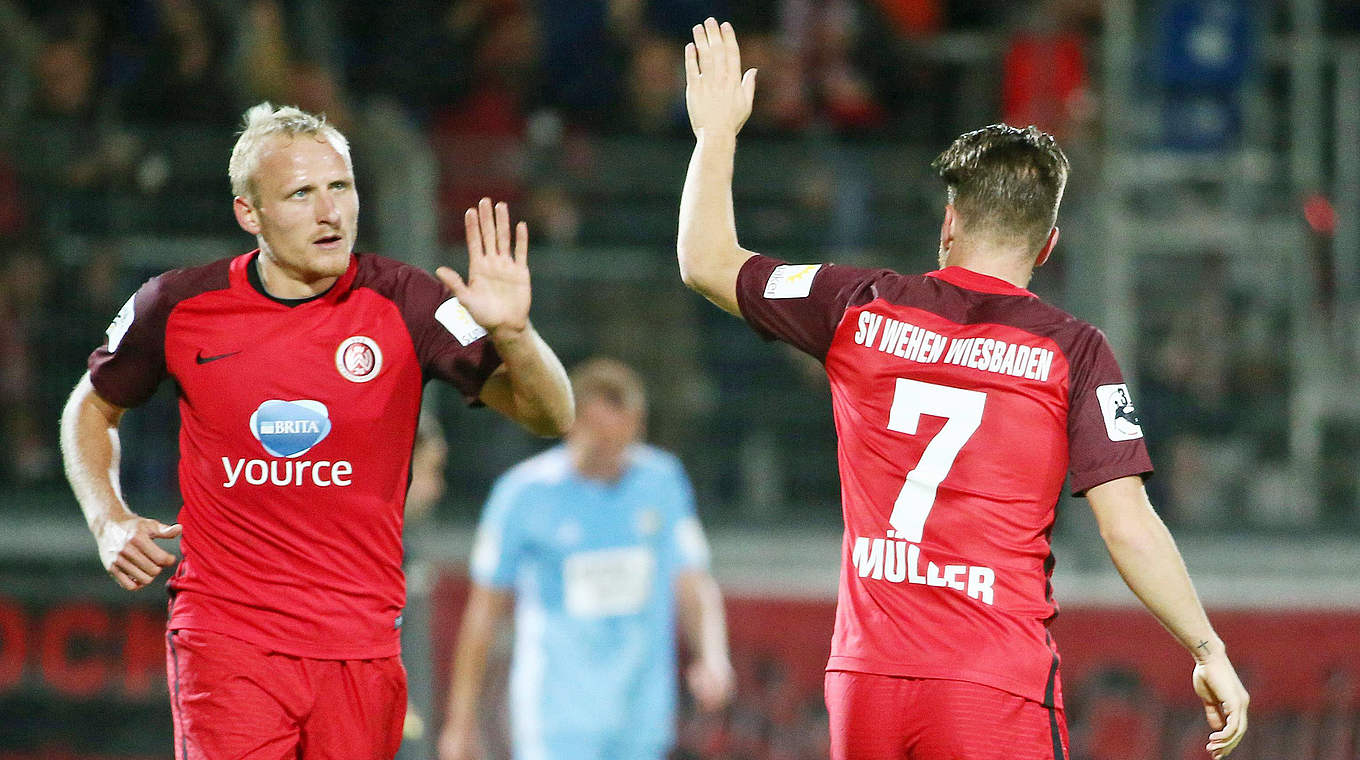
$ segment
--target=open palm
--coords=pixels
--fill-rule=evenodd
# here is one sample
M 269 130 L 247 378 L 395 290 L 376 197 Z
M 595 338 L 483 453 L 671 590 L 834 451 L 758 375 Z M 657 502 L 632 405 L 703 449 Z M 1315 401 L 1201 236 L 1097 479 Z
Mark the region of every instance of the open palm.
M 755 87 L 755 68 L 742 73 L 739 48 L 731 23 L 720 23 L 710 17 L 701 25 L 696 25 L 692 31 L 694 42 L 687 45 L 685 51 L 686 77 L 686 102 L 692 128 L 697 136 L 704 130 L 713 129 L 733 134 L 738 132 L 751 114 Z
M 464 217 L 469 259 L 467 282 L 453 269 L 444 266 L 436 270 L 436 276 L 447 286 L 473 319 L 489 332 L 524 330 L 527 325 L 531 298 L 530 277 L 527 262 L 528 235 L 526 223 L 520 221 L 516 227 L 514 245 L 512 250 L 508 206 L 503 202 L 493 205 L 489 198 L 483 198 L 475 209 L 467 209 Z

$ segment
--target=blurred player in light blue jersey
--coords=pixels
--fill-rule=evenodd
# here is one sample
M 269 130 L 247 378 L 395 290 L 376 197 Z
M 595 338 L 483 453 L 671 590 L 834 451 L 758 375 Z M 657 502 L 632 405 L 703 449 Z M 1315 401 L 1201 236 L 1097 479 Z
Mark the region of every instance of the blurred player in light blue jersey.
M 479 699 L 490 646 L 512 603 L 515 609 L 515 636 L 510 679 L 511 742 L 516 760 L 661 760 L 673 745 L 677 685 L 675 633 L 677 618 L 693 657 L 685 677 L 700 709 L 715 710 L 729 702 L 734 687 L 721 596 L 708 568 L 708 546 L 695 513 L 691 486 L 676 457 L 642 442 L 646 405 L 642 383 L 634 371 L 617 361 L 594 358 L 572 372 L 578 417 L 565 442 L 514 467 L 495 483 L 482 518 L 471 563 L 472 588 L 455 651 L 446 720 L 439 742 L 440 760 L 474 759 L 483 757 L 477 721 Z

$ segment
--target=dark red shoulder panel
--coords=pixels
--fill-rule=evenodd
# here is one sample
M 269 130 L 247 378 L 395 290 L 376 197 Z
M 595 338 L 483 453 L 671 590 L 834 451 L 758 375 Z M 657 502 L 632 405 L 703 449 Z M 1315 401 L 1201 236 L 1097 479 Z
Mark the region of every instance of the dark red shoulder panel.
M 394 303 L 400 312 L 412 340 L 424 377 L 441 379 L 457 388 L 468 403 L 476 400 L 486 379 L 500 366 L 501 360 L 488 336 L 462 331 L 457 336 L 437 318 L 436 314 L 451 297 L 441 282 L 422 269 L 377 254 L 359 254 L 359 265 L 354 287 L 371 289 Z
M 167 374 L 165 358 L 165 331 L 169 315 L 178 303 L 202 293 L 229 288 L 230 259 L 223 259 L 202 266 L 172 270 L 148 280 L 127 302 L 107 330 L 105 342 L 90 355 L 87 362 L 94 388 L 105 400 L 125 408 L 139 406 L 150 397 Z

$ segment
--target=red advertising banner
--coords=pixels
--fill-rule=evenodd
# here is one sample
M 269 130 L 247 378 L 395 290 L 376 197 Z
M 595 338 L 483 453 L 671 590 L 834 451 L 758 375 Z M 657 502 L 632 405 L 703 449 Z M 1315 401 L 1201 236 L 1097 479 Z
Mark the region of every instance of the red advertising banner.
M 1062 654 L 1062 676 L 1075 760 L 1204 760 L 1208 729 L 1190 682 L 1193 660 L 1150 615 L 1139 607 L 1066 605 L 1051 629 Z M 1233 755 L 1234 760 L 1356 760 L 1360 751 L 1360 610 L 1298 610 L 1274 609 L 1213 611 L 1212 617 L 1252 695 L 1250 736 Z M 813 760 L 826 757 L 822 680 L 834 617 L 833 601 L 728 595 L 726 603 L 732 653 L 739 680 L 738 702 L 722 716 L 682 715 L 678 758 L 743 757 L 765 760 Z M 436 715 L 442 714 L 450 654 L 468 584 L 460 569 L 443 572 L 432 601 Z

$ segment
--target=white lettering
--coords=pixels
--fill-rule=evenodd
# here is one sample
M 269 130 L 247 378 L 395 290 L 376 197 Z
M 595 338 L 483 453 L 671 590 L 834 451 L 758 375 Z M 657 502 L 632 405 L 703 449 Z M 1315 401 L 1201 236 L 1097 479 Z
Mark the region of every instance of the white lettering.
M 1017 348 L 1016 344 L 1010 344 L 1005 353 L 1004 358 L 997 371 L 1004 374 L 1013 374 L 1014 367 L 1016 358 Z
M 944 578 L 946 586 L 962 591 L 966 589 L 962 577 L 968 566 L 961 565 L 947 565 L 944 569 Z
M 902 541 L 889 541 L 884 558 L 884 578 L 890 582 L 899 583 L 903 581 L 906 576 L 907 556 L 906 551 L 908 542 Z
M 867 346 L 872 346 L 876 334 L 883 321 L 882 316 L 869 311 L 865 311 L 860 314 L 859 321 L 859 325 L 854 339 L 857 344 Z
M 336 461 L 332 467 L 332 482 L 338 486 L 349 486 L 351 482 L 348 477 L 352 472 L 352 465 L 347 461 Z
M 946 584 L 940 569 L 933 561 L 927 562 L 927 575 L 926 582 L 928 586 L 944 587 Z
M 983 355 L 986 341 L 982 339 L 977 339 L 973 346 L 968 361 L 963 365 L 972 368 L 980 368 L 984 362 Z
M 925 584 L 925 578 L 919 573 L 920 551 L 919 545 L 910 544 L 908 554 L 909 582 L 915 584 Z
M 1053 351 L 1047 350 L 1041 350 L 1042 357 L 1039 370 L 1039 379 L 1042 381 L 1047 381 L 1050 371 L 1054 355 Z
M 923 340 L 927 333 L 923 330 L 919 328 L 914 328 L 910 341 L 906 343 L 905 351 L 900 352 L 898 355 L 908 358 L 915 359 L 916 355 L 919 351 Z
M 905 324 L 887 317 L 885 326 L 883 330 L 883 336 L 877 349 L 886 353 L 891 353 L 895 347 L 898 339 L 905 328 Z
M 1005 348 L 1010 344 L 1000 341 L 996 341 L 994 347 L 991 359 L 986 368 L 987 371 L 995 373 L 999 372 L 1004 360 Z
M 992 587 L 995 577 L 992 568 L 974 566 L 969 568 L 967 595 L 990 605 L 993 604 L 993 591 Z
M 859 572 L 860 577 L 871 577 L 875 579 L 882 579 L 884 559 L 883 559 L 885 539 L 879 538 L 870 540 L 861 536 L 857 541 L 854 554 L 855 565 Z
M 281 435 L 303 433 L 320 434 L 320 424 L 313 420 L 281 420 L 272 422 L 261 422 L 260 427 L 260 435 Z
M 352 485 L 353 465 L 347 461 L 318 461 L 282 459 L 263 460 L 259 459 L 238 459 L 234 461 L 227 457 L 221 457 L 226 479 L 221 486 L 231 489 L 243 480 L 249 485 L 300 486 L 306 485 L 308 469 L 311 471 L 311 484 L 320 487 L 338 486 L 343 487 Z
M 989 605 L 993 604 L 995 573 L 991 568 L 956 564 L 946 565 L 942 568 L 934 562 L 927 561 L 925 575 L 921 573 L 921 549 L 916 543 L 893 539 L 894 531 L 888 531 L 888 539 L 857 536 L 852 549 L 851 561 L 859 577 L 896 583 L 906 582 L 912 584 L 954 589 Z
M 928 363 L 934 363 L 939 362 L 948 343 L 948 339 L 944 336 L 939 334 L 934 334 L 933 339 L 932 346 L 928 356 L 921 361 Z
M 1055 352 L 1049 349 L 1010 343 L 989 338 L 963 338 L 947 339 L 942 336 L 936 336 L 948 342 L 947 354 L 943 345 L 933 351 L 927 351 L 927 346 L 922 347 L 918 361 L 929 363 L 938 361 L 940 353 L 944 353 L 943 362 L 995 373 L 1044 381 L 1049 379 Z
M 954 364 L 964 364 L 973 344 L 976 339 L 956 339 L 952 341 L 944 362 Z
M 229 488 L 233 487 L 237 481 L 245 464 L 245 460 L 237 460 L 237 465 L 233 468 L 228 457 L 222 457 L 222 462 L 227 476 L 227 480 L 222 486 Z

